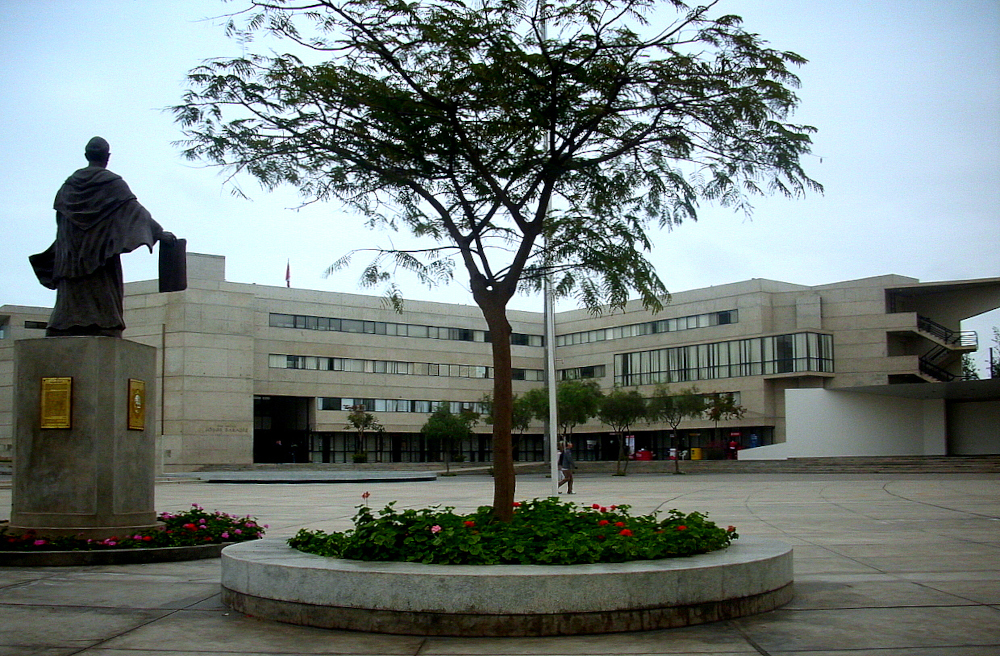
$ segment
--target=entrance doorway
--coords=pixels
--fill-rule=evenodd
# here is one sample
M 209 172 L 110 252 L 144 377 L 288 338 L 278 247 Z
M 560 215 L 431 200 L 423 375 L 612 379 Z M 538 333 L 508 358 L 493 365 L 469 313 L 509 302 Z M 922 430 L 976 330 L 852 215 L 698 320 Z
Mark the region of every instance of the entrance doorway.
M 308 441 L 314 399 L 307 397 L 269 396 L 254 396 L 254 463 L 300 463 L 309 462 Z

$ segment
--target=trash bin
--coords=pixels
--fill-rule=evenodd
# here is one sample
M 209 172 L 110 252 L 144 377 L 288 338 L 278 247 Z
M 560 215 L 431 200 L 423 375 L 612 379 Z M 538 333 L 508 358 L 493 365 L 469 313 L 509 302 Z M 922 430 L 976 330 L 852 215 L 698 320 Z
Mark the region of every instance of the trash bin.
M 695 447 L 691 449 L 691 460 L 702 460 L 702 449 Z

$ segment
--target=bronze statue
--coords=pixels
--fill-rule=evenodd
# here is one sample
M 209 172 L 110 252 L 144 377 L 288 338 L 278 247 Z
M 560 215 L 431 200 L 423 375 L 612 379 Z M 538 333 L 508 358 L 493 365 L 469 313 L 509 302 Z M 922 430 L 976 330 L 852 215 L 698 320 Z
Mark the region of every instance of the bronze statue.
M 46 336 L 93 335 L 120 337 L 125 326 L 123 315 L 124 286 L 120 256 L 144 244 L 152 251 L 153 244 L 172 245 L 178 241 L 173 234 L 165 231 L 139 202 L 121 177 L 106 169 L 111 152 L 108 142 L 100 137 L 95 137 L 86 144 L 85 154 L 89 166 L 78 170 L 65 181 L 55 198 L 57 232 L 55 241 L 45 252 L 28 257 L 41 284 L 57 291 L 56 303 L 47 326 Z

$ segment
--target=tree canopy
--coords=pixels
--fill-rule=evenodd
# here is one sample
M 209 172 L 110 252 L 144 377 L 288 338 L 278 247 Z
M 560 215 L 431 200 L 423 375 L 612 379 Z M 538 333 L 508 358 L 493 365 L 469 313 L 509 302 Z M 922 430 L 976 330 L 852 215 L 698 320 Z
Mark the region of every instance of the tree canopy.
M 253 176 L 268 189 L 287 183 L 299 189 L 305 202 L 337 200 L 358 211 L 370 225 L 407 231 L 428 241 L 425 249 L 376 249 L 361 278 L 365 285 L 389 284 L 390 299 L 400 297 L 390 281 L 396 267 L 414 272 L 427 282 L 449 279 L 460 265 L 493 338 L 495 512 L 508 519 L 515 486 L 510 443 L 511 363 L 506 305 L 520 286 L 537 287 L 548 274 L 558 295 L 573 295 L 586 307 L 621 306 L 635 293 L 648 309 L 660 309 L 667 290 L 646 256 L 652 247 L 650 231 L 696 218 L 699 203 L 706 200 L 749 212 L 753 195 L 777 193 L 793 197 L 821 187 L 805 174 L 799 160 L 810 150 L 812 128 L 788 121 L 798 102 L 792 68 L 806 62 L 800 55 L 770 48 L 761 37 L 743 30 L 739 16 L 718 14 L 715 2 L 693 8 L 678 0 L 501 0 L 401 2 L 397 0 L 246 0 L 247 9 L 234 13 L 227 30 L 253 50 L 253 38 L 263 32 L 289 43 L 289 50 L 207 61 L 188 74 L 189 89 L 173 112 L 185 134 L 184 154 Z

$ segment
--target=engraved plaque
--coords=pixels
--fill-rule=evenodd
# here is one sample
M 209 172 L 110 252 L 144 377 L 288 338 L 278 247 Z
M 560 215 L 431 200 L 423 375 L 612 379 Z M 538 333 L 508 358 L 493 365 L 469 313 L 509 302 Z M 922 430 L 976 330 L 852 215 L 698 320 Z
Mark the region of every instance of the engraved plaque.
M 145 430 L 146 408 L 146 395 L 145 382 L 137 379 L 128 379 L 128 401 L 129 405 L 128 420 L 128 430 Z
M 40 398 L 41 412 L 40 428 L 45 429 L 71 429 L 72 389 L 72 377 L 42 377 L 41 382 L 41 393 Z

